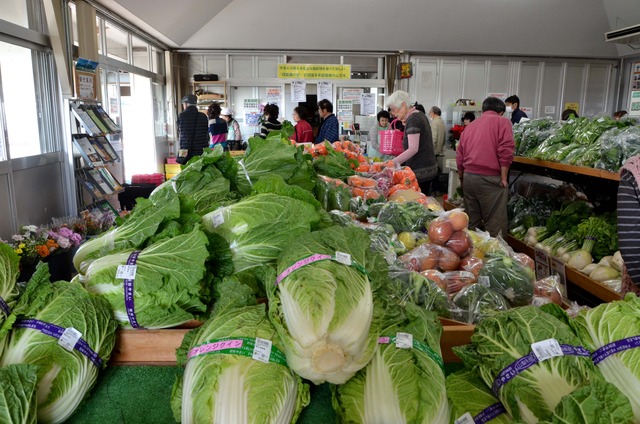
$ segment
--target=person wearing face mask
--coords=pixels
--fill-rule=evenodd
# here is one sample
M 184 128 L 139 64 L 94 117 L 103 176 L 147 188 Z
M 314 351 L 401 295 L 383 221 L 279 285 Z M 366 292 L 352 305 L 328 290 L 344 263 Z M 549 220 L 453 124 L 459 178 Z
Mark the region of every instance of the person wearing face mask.
M 520 101 L 518 96 L 514 95 L 508 97 L 505 101 L 506 108 L 506 112 L 511 112 L 511 123 L 515 124 L 520 122 L 522 118 L 528 118 L 527 114 L 520 109 Z

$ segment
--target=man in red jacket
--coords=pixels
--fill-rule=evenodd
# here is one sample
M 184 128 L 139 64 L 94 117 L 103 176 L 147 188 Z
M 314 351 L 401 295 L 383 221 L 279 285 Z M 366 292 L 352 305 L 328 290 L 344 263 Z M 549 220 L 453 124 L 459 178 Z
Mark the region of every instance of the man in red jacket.
M 509 120 L 502 116 L 505 111 L 505 103 L 499 99 L 494 97 L 489 97 L 482 102 L 482 116 L 468 125 L 462 133 L 456 152 L 456 160 L 459 177 L 463 189 L 466 212 L 469 216 L 469 228 L 473 230 L 477 228 L 484 228 L 493 238 L 501 232 L 503 237 L 508 234 L 507 202 L 508 198 L 508 178 L 509 168 L 513 160 L 515 147 L 512 126 Z

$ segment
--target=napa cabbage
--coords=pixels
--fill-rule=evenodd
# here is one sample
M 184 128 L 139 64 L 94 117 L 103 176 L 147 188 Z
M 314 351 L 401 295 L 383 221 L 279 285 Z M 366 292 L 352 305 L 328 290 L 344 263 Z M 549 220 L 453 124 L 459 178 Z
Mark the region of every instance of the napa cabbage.
M 266 193 L 262 193 L 245 198 L 234 204 L 218 208 L 202 217 L 202 222 L 207 232 L 220 235 L 228 242 L 232 252 L 234 267 L 237 272 L 261 265 L 274 263 L 284 246 L 288 245 L 293 239 L 308 233 L 320 223 L 323 218 L 312 204 L 292 197 Z
M 19 293 L 16 284 L 19 272 L 19 257 L 12 247 L 7 244 L 0 242 L 0 329 L 3 325 L 17 299 Z M 0 335 L 0 356 L 2 355 L 5 339 Z
M 302 408 L 310 402 L 309 387 L 283 363 L 262 362 L 251 357 L 229 353 L 220 354 L 210 353 L 189 357 L 189 353 L 194 348 L 222 339 L 239 340 L 244 339 L 243 346 L 251 339 L 258 337 L 272 341 L 272 352 L 283 349 L 283 345 L 273 326 L 268 320 L 264 304 L 257 305 L 249 287 L 242 285 L 236 278 L 232 277 L 219 285 L 220 297 L 212 315 L 202 326 L 187 333 L 178 352 L 178 362 L 182 365 L 186 364 L 183 376 L 177 380 L 172 395 L 172 407 L 176 420 L 186 424 L 192 423 L 237 424 L 287 424 L 295 422 Z
M 374 355 L 380 330 L 383 306 L 374 300 L 387 278 L 387 266 L 382 256 L 369 248 L 369 238 L 365 230 L 357 228 L 343 228 L 335 226 L 299 238 L 286 247 L 276 262 L 279 275 L 298 262 L 317 254 L 335 256 L 336 252 L 349 253 L 352 267 L 332 260 L 322 260 L 303 266 L 282 279 L 277 286 L 274 281 L 266 287 L 269 303 L 269 316 L 283 341 L 288 364 L 297 374 L 317 384 L 324 382 L 342 384 L 368 363 Z
M 445 386 L 445 379 L 439 343 L 442 327 L 435 314 L 408 302 L 405 307 L 393 306 L 386 315 L 381 333 L 383 343 L 378 345 L 370 363 L 344 384 L 334 387 L 333 405 L 342 423 L 395 424 L 411 423 L 448 424 L 450 420 L 449 407 Z M 411 334 L 414 347 L 408 348 L 398 348 L 392 338 L 388 344 L 385 339 L 399 333 Z
M 80 284 L 62 281 L 50 284 L 48 265 L 41 262 L 12 313 L 17 319 L 34 319 L 66 329 L 71 327 L 77 330 L 90 349 L 96 353 L 101 361 L 95 363 L 76 349 L 68 350 L 59 344 L 58 339 L 32 328 L 21 328 L 18 320 L 13 325 L 7 346 L 0 362 L 0 366 L 4 367 L 14 364 L 30 364 L 38 366 L 37 415 L 39 423 L 60 423 L 70 417 L 95 383 L 100 369 L 106 365 L 114 346 L 117 324 L 112 318 L 108 302 L 87 292 Z
M 0 369 L 0 422 L 7 424 L 36 424 L 36 409 L 37 405 L 36 400 L 37 373 L 38 367 L 34 365 L 22 364 L 17 364 Z
M 484 382 L 475 371 L 465 369 L 446 376 L 446 390 L 452 409 L 452 417 L 454 420 L 460 418 L 467 413 L 474 417 L 492 407 L 500 410 L 501 403 L 493 394 Z M 504 411 L 488 422 L 492 424 L 506 424 L 512 422 L 512 418 Z
M 629 294 L 622 300 L 602 304 L 592 309 L 582 311 L 572 321 L 572 325 L 585 344 L 587 348 L 594 352 L 606 345 L 628 338 L 640 336 L 640 299 L 633 294 Z M 622 351 L 607 357 L 597 364 L 597 366 L 606 380 L 613 384 L 629 398 L 636 422 L 640 422 L 640 348 L 638 347 Z
M 463 360 L 467 366 L 476 370 L 487 386 L 491 387 L 499 373 L 516 361 L 531 353 L 533 343 L 555 338 L 560 345 L 581 346 L 581 341 L 572 330 L 567 321 L 559 318 L 563 312 L 557 305 L 545 305 L 542 307 L 526 306 L 513 309 L 488 316 L 477 325 L 470 345 L 454 348 L 454 352 Z M 599 376 L 589 356 L 580 356 L 569 355 L 554 357 L 535 364 L 504 384 L 498 391 L 498 397 L 512 417 L 517 421 L 532 423 L 549 419 L 560 400 L 585 383 Z
M 203 300 L 207 300 L 207 289 L 202 282 L 205 272 L 205 262 L 209 255 L 207 248 L 208 238 L 197 226 L 191 232 L 164 239 L 143 249 L 137 258 L 136 271 L 133 287 L 134 293 L 134 310 L 137 322 L 142 327 L 151 329 L 173 327 L 194 319 L 196 315 L 206 312 L 206 306 Z M 101 257 L 93 261 L 86 271 L 84 283 L 88 291 L 100 296 L 110 304 L 115 318 L 122 326 L 130 326 L 130 323 L 125 305 L 123 278 L 116 277 L 119 266 L 126 264 L 133 249 Z

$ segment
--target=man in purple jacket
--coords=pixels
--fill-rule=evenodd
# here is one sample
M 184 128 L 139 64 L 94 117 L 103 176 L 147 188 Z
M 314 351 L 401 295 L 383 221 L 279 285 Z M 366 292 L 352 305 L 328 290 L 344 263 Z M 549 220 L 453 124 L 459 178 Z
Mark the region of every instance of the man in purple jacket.
M 463 189 L 466 212 L 469 216 L 469 228 L 473 230 L 477 228 L 484 228 L 493 238 L 501 232 L 503 237 L 508 234 L 507 202 L 508 198 L 508 178 L 509 168 L 513 160 L 515 147 L 512 126 L 509 120 L 502 116 L 505 111 L 505 103 L 494 97 L 488 97 L 482 102 L 482 116 L 468 125 L 462 133 L 456 152 L 456 160 L 459 177 Z

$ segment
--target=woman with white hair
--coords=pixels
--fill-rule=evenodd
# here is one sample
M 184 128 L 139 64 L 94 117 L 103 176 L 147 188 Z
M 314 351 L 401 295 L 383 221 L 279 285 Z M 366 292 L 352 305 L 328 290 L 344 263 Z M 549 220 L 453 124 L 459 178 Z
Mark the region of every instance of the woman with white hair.
M 388 97 L 386 104 L 392 114 L 398 119 L 402 121 L 405 127 L 403 142 L 404 152 L 393 159 L 396 164 L 408 166 L 413 170 L 422 192 L 427 195 L 431 195 L 430 188 L 431 182 L 437 175 L 438 169 L 429 122 L 425 114 L 418 111 L 409 99 L 409 94 L 403 91 L 396 91 Z

